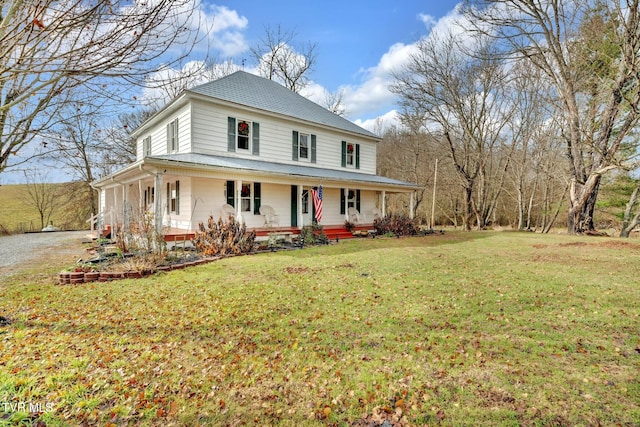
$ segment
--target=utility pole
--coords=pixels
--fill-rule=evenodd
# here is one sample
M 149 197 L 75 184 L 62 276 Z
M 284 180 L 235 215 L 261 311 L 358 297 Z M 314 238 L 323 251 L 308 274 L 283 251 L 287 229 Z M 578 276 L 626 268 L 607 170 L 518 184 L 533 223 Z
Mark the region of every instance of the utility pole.
M 436 158 L 435 164 L 434 177 L 433 190 L 432 203 L 431 222 L 430 220 L 431 229 L 433 230 L 435 222 L 435 214 L 436 192 L 437 179 L 438 167 L 438 159 Z

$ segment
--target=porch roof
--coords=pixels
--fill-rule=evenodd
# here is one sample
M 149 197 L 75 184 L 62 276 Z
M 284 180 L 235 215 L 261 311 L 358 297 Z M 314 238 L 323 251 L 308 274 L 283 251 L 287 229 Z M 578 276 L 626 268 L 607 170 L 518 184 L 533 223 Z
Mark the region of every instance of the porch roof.
M 192 153 L 178 153 L 147 157 L 144 162 L 152 165 L 158 163 L 165 165 L 169 164 L 189 168 L 219 168 L 262 173 L 270 175 L 295 176 L 317 179 L 323 181 L 348 182 L 354 182 L 393 187 L 397 190 L 412 191 L 423 187 L 416 184 L 381 176 L 344 170 L 338 170 L 300 165 L 284 164 L 250 159 Z

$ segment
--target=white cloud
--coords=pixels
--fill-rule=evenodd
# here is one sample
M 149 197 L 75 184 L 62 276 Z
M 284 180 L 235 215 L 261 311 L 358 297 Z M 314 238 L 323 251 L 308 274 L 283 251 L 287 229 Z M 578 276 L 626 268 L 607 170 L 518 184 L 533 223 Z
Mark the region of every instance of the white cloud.
M 423 22 L 425 26 L 427 29 L 431 29 L 433 27 L 437 24 L 437 20 L 431 15 L 425 14 L 420 13 L 419 15 L 418 13 L 418 19 Z
M 206 29 L 209 33 L 209 42 L 212 47 L 220 52 L 222 56 L 227 57 L 234 56 L 247 50 L 248 44 L 245 39 L 243 31 L 248 27 L 248 20 L 245 16 L 240 16 L 237 11 L 229 9 L 225 6 L 221 6 L 214 4 L 205 4 L 201 2 L 199 5 L 197 19 L 193 19 L 191 23 L 192 28 Z

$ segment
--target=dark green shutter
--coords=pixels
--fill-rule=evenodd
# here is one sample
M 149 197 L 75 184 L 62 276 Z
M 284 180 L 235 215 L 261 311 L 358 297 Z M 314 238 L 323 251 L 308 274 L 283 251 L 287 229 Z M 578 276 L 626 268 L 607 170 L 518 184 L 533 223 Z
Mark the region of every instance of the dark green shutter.
M 291 226 L 293 227 L 297 227 L 298 212 L 298 208 L 297 204 L 298 200 L 298 188 L 296 185 L 292 185 L 291 188 Z
M 167 124 L 167 131 L 166 135 L 167 139 L 167 153 L 171 153 L 171 122 Z
M 258 215 L 259 213 L 260 215 L 261 197 L 261 185 L 259 182 L 255 182 L 254 185 L 254 214 Z
M 176 198 L 175 204 L 175 209 L 176 215 L 179 215 L 180 213 L 180 197 L 179 199 L 180 191 L 180 187 L 178 179 L 175 184 Z
M 235 196 L 234 181 L 227 181 L 226 184 L 226 192 L 227 204 L 231 205 L 231 206 L 235 207 Z
M 235 118 L 231 117 L 228 117 L 228 151 L 231 152 L 235 152 L 236 150 L 236 122 Z
M 257 156 L 258 154 L 259 156 L 259 123 L 253 122 L 253 126 L 252 145 L 252 154 Z
M 356 169 L 359 169 L 360 167 L 360 144 L 356 144 L 355 147 L 355 165 Z
M 298 132 L 293 130 L 292 135 L 292 160 L 296 161 L 297 159 L 298 161 L 298 147 L 299 143 L 298 138 Z
M 311 163 L 316 163 L 316 135 L 311 134 Z
M 171 211 L 171 198 L 170 187 L 170 183 L 167 183 L 167 193 L 166 191 L 167 196 L 166 200 L 167 206 L 167 215 L 170 215 Z
M 361 196 L 361 192 L 360 190 L 356 190 L 356 206 L 355 206 L 357 211 L 360 212 L 361 208 L 360 206 Z
M 341 161 L 341 165 L 342 167 L 346 167 L 346 157 L 347 145 L 346 141 L 342 141 L 342 150 Z
M 340 192 L 340 214 L 344 215 L 345 213 L 345 197 L 346 199 L 345 193 L 345 189 L 341 189 Z

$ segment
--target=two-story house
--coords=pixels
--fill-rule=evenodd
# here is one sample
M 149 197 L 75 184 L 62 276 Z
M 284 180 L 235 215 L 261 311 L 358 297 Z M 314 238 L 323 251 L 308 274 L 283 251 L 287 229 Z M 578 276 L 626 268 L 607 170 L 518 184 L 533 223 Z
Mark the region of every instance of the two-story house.
M 372 211 L 384 214 L 386 193 L 409 193 L 412 201 L 417 185 L 376 175 L 376 146 L 379 141 L 377 136 L 273 81 L 239 70 L 230 75 L 185 91 L 132 133 L 137 141 L 137 159 L 133 164 L 92 184 L 99 192 L 100 215 L 105 226 L 110 227 L 135 221 L 136 215 L 151 215 L 158 231 L 166 233 L 188 233 L 211 215 L 218 219 L 229 210 L 249 228 L 281 227 L 294 231 L 316 220 L 311 190 L 322 188 L 322 215 L 319 223 L 325 227 L 342 227 L 354 207 L 368 222 L 373 222 Z M 271 206 L 277 215 L 277 222 L 266 224 L 260 207 Z

